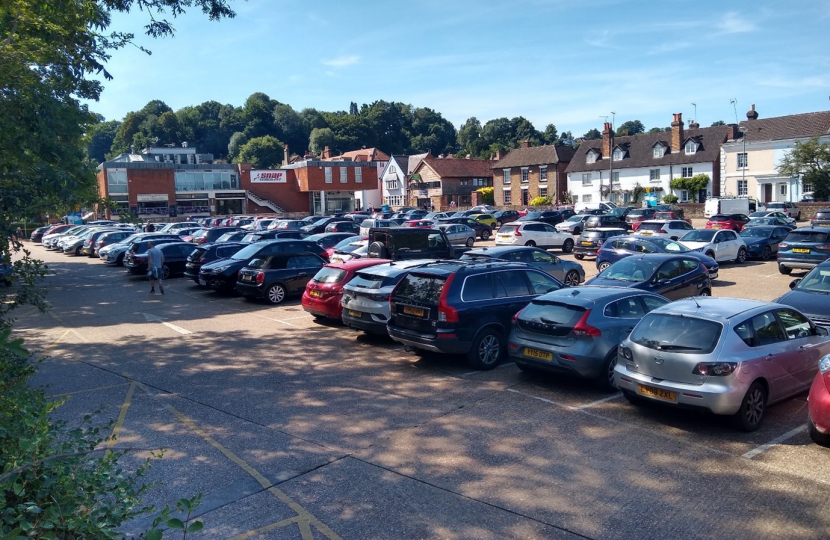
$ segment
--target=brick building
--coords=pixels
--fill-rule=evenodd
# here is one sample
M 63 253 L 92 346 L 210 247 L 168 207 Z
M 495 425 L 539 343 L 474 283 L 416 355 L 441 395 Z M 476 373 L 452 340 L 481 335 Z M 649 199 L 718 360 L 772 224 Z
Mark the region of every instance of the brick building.
M 502 157 L 501 152 L 497 153 L 496 162 L 492 167 L 495 205 L 528 205 L 533 198 L 550 196 L 553 201 L 562 201 L 567 190 L 567 178 L 565 171 L 575 152 L 573 147 L 566 145 L 548 145 L 533 147 L 529 141 L 523 141 L 521 147 L 510 151 L 507 155 Z
M 493 161 L 481 159 L 437 158 L 427 154 L 417 165 L 410 176 L 407 192 L 409 204 L 421 208 L 432 205 L 438 210 L 449 208 L 452 201 L 458 207 L 470 206 L 472 193 L 478 189 L 492 185 L 492 173 L 490 169 Z

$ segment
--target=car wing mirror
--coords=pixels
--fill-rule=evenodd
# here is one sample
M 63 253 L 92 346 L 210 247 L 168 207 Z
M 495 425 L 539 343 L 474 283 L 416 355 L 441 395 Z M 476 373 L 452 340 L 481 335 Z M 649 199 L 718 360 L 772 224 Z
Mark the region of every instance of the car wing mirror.
M 828 336 L 830 333 L 827 328 L 820 326 L 816 326 L 816 331 L 817 335 L 822 336 Z
M 791 290 L 795 289 L 800 282 L 801 280 L 801 278 L 797 279 L 796 279 L 790 282 L 789 287 Z
M 670 283 L 670 279 L 663 278 L 661 279 L 655 279 L 655 283 L 658 285 L 665 285 Z

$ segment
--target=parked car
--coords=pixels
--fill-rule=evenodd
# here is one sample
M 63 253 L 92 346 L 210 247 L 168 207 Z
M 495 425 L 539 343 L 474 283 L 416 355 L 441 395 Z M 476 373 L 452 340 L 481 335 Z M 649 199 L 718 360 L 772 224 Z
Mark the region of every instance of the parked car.
M 585 220 L 584 225 L 584 229 L 605 228 L 619 228 L 627 231 L 628 225 L 626 219 L 609 214 L 603 215 L 594 215 Z
M 762 217 L 760 218 L 750 218 L 750 221 L 744 225 L 744 229 L 761 226 L 778 226 L 787 228 L 788 231 L 797 228 L 793 220 L 789 220 L 785 218 L 773 217 Z
M 676 240 L 683 236 L 689 231 L 694 230 L 693 226 L 684 220 L 647 220 L 640 223 L 634 234 L 651 237 L 654 236 L 660 236 Z
M 99 256 L 107 265 L 122 266 L 124 263 L 126 254 L 134 245 L 143 243 L 142 249 L 136 251 L 142 254 L 146 249 L 147 241 L 153 240 L 158 245 L 171 242 L 180 242 L 181 240 L 177 235 L 164 233 L 139 233 L 131 236 L 119 243 L 108 246 L 99 250 Z
M 747 256 L 751 258 L 757 258 L 766 261 L 771 259 L 777 254 L 779 245 L 786 237 L 790 231 L 789 227 L 779 226 L 755 226 L 745 228 L 739 235 L 746 245 L 747 252 Z
M 240 242 L 243 238 L 249 234 L 249 232 L 243 229 L 239 229 L 234 227 L 232 231 L 224 233 L 215 240 L 216 243 L 231 242 L 235 243 Z
M 764 209 L 770 211 L 780 211 L 797 220 L 801 220 L 801 211 L 793 202 L 769 202 L 764 204 Z
M 368 248 L 367 257 L 394 260 L 421 259 L 457 259 L 470 248 L 453 245 L 443 229 L 429 229 L 398 227 L 389 228 L 371 229 L 368 236 Z
M 360 237 L 352 233 L 346 232 L 325 232 L 305 237 L 305 240 L 315 242 L 327 252 L 335 246 L 348 239 L 359 239 Z
M 64 254 L 73 254 L 77 256 L 86 254 L 85 249 L 92 251 L 94 246 L 94 239 L 97 239 L 100 235 L 113 230 L 109 228 L 93 228 L 76 237 L 71 241 L 64 241 L 62 244 L 62 249 Z
M 585 281 L 585 273 L 581 264 L 559 258 L 540 248 L 524 246 L 497 246 L 472 250 L 462 255 L 461 260 L 471 260 L 478 261 L 495 260 L 524 263 L 539 269 L 551 275 L 568 286 L 576 286 Z
M 401 226 L 406 227 L 427 228 L 427 229 L 435 227 L 436 223 L 430 220 L 424 219 L 419 219 L 417 220 L 408 220 L 404 222 Z
M 301 234 L 307 236 L 324 232 L 327 226 L 332 223 L 343 222 L 352 223 L 350 219 L 342 217 L 324 217 L 310 224 L 304 226 L 299 229 Z
M 368 256 L 368 246 L 369 244 L 368 237 L 357 237 L 362 239 L 350 241 L 347 245 L 338 247 L 330 257 L 330 262 L 345 262 L 354 259 L 362 258 Z
M 268 226 L 268 230 L 274 230 L 272 229 L 283 230 L 298 230 L 309 223 L 301 220 L 291 220 L 281 219 L 279 220 L 275 220 Z
M 324 232 L 334 232 L 343 233 L 358 234 L 361 227 L 358 223 L 352 222 L 341 221 L 337 222 L 331 223 L 327 225 Z
M 830 260 L 818 264 L 802 278 L 791 281 L 789 285 L 790 291 L 775 299 L 774 302 L 796 308 L 807 316 L 814 324 L 830 329 L 830 303 L 827 299 L 830 295 Z
M 172 277 L 184 274 L 188 258 L 193 252 L 195 248 L 191 242 L 175 242 L 163 243 L 157 246 L 163 255 L 162 277 L 166 280 Z M 147 252 L 145 248 L 143 251 L 139 252 L 128 253 L 127 257 L 124 264 L 132 274 L 143 275 L 147 273 Z
M 696 258 L 706 267 L 711 280 L 718 279 L 719 265 L 714 259 L 700 252 L 693 251 L 679 242 L 660 237 L 644 237 L 633 235 L 611 237 L 603 244 L 597 255 L 596 264 L 599 271 L 604 270 L 614 263 L 621 259 L 632 255 L 648 253 L 661 253 L 689 255 Z
M 503 226 L 497 231 L 495 245 L 514 245 L 537 246 L 547 248 L 560 248 L 563 253 L 570 253 L 574 248 L 574 236 L 568 233 L 556 231 L 553 225 L 540 222 L 517 221 Z
M 593 379 L 605 391 L 614 391 L 614 370 L 617 363 L 617 350 L 619 345 L 646 314 L 668 303 L 666 298 L 652 293 L 624 287 L 579 287 L 575 289 L 561 289 L 538 297 L 532 301 L 514 317 L 513 325 L 508 341 L 509 356 L 521 370 L 531 372 L 542 371 Z
M 228 258 L 246 246 L 246 244 L 225 242 L 227 243 L 221 243 L 201 244 L 195 247 L 187 259 L 184 272 L 185 277 L 199 283 L 199 273 L 200 269 L 204 264 L 218 260 Z
M 40 227 L 34 230 L 30 236 L 30 241 L 33 243 L 40 243 L 43 235 L 50 229 L 53 227 L 48 225 L 46 226 Z
M 710 229 L 729 229 L 740 232 L 750 220 L 748 216 L 743 214 L 718 214 L 709 218 L 705 228 Z
M 731 416 L 734 426 L 742 430 L 753 431 L 760 427 L 769 405 L 805 391 L 809 388 L 817 371 L 819 360 L 830 351 L 827 329 L 814 326 L 803 314 L 792 308 L 772 303 L 730 298 L 706 298 L 674 302 L 656 309 L 644 317 L 620 346 L 618 363 L 615 369 L 615 383 L 631 402 L 650 401 Z
M 80 251 L 82 255 L 86 255 L 92 257 L 96 255 L 97 242 L 105 235 L 111 233 L 119 233 L 123 235 L 129 235 L 130 233 L 109 228 L 102 228 L 88 234 L 82 246 Z
M 741 264 L 745 262 L 748 252 L 744 240 L 733 230 L 723 229 L 719 230 L 712 229 L 691 230 L 681 238 L 680 242 L 691 250 L 703 253 L 719 262 L 732 261 Z
M 341 320 L 342 309 L 341 302 L 344 286 L 349 283 L 358 271 L 374 266 L 390 262 L 390 260 L 361 258 L 342 263 L 330 263 L 321 268 L 307 284 L 302 296 L 302 307 L 316 318 L 327 318 Z
M 563 215 L 561 211 L 555 210 L 548 210 L 544 211 L 531 211 L 515 221 L 520 222 L 525 222 L 529 221 L 534 222 L 540 222 L 549 224 L 553 226 L 564 221 L 566 219 Z
M 265 256 L 261 255 L 253 259 L 244 267 L 238 271 L 238 278 L 236 282 L 236 289 L 243 297 L 254 299 L 263 299 L 270 304 L 274 305 L 282 303 L 288 296 L 302 294 L 307 284 L 326 261 L 314 253 L 290 253 L 286 252 Z
M 657 220 L 681 220 L 685 221 L 691 225 L 691 220 L 684 217 L 684 212 L 681 210 L 670 210 L 668 211 L 661 211 L 655 212 L 653 217 L 650 219 Z
M 315 254 L 327 262 L 327 254 L 324 249 L 314 242 L 303 240 L 272 240 L 250 244 L 227 258 L 203 264 L 199 271 L 199 285 L 208 286 L 215 289 L 227 291 L 233 290 L 237 282 L 237 275 L 240 270 L 248 265 L 255 259 L 260 259 L 273 255 L 305 253 Z M 301 286 L 305 288 L 305 283 Z
M 392 227 L 397 225 L 388 219 L 373 219 L 375 218 L 365 220 L 360 224 L 359 233 L 362 237 L 368 235 L 370 229 L 375 228 L 388 227 Z
M 93 254 L 89 256 L 94 256 L 99 254 L 101 249 L 113 244 L 118 243 L 134 235 L 135 233 L 123 230 L 116 231 L 106 232 L 100 235 L 96 240 Z
M 750 222 L 754 219 L 761 218 L 779 218 L 783 219 L 792 225 L 793 229 L 797 227 L 795 219 L 790 217 L 786 213 L 779 211 L 772 211 L 762 210 L 764 211 L 753 212 L 748 215 Z
M 250 231 L 238 241 L 242 243 L 251 243 L 276 239 L 300 239 L 301 237 L 300 232 L 295 230 L 294 231 L 280 230 L 267 230 L 263 231 Z
M 443 353 L 466 355 L 469 363 L 477 369 L 493 369 L 505 354 L 507 337 L 513 315 L 538 295 L 562 288 L 563 284 L 548 274 L 524 264 L 501 262 L 438 261 L 410 271 L 393 290 L 390 302 L 390 319 L 387 326 L 390 337 L 408 348 Z
M 412 260 L 391 262 L 357 270 L 353 278 L 344 285 L 341 301 L 341 319 L 346 326 L 366 332 L 381 335 L 387 335 L 387 323 L 390 317 L 389 299 L 393 290 L 404 276 L 412 269 L 434 262 L 433 260 Z
M 786 275 L 790 274 L 793 269 L 809 269 L 826 260 L 830 257 L 830 227 L 803 227 L 791 231 L 779 245 L 777 257 L 779 272 Z
M 517 211 L 513 210 L 503 210 L 501 211 L 497 211 L 492 214 L 498 223 L 498 226 L 514 221 L 521 217 Z M 496 229 L 495 225 L 493 228 Z
M 641 208 L 630 211 L 626 218 L 627 223 L 629 224 L 629 228 L 635 231 L 639 228 L 639 224 L 644 221 L 652 219 L 657 210 L 654 208 Z
M 213 227 L 208 229 L 204 229 L 195 233 L 193 236 L 193 242 L 197 244 L 206 244 L 215 242 L 226 233 L 239 231 L 238 229 L 231 227 Z
M 816 227 L 830 227 L 830 209 L 824 208 L 816 211 L 811 221 L 811 226 Z
M 474 230 L 477 236 L 484 241 L 489 239 L 493 232 L 490 226 L 484 223 L 479 222 L 472 217 L 455 217 L 439 221 L 439 225 L 448 224 L 462 224 Z
M 627 234 L 626 230 L 622 228 L 598 228 L 596 229 L 584 230 L 575 241 L 575 245 L 573 250 L 575 259 L 582 260 L 587 256 L 592 257 L 597 256 L 600 249 L 605 242 L 610 238 Z
M 497 228 L 499 224 L 498 220 L 491 214 L 487 213 L 481 214 L 472 214 L 470 217 L 474 219 L 478 222 L 488 226 L 491 230 Z
M 808 401 L 808 413 L 807 420 L 808 432 L 813 441 L 823 446 L 830 446 L 830 356 L 823 356 L 819 362 L 819 370 L 814 379 L 809 392 Z
M 458 245 L 464 245 L 471 247 L 474 245 L 476 237 L 476 232 L 471 228 L 463 224 L 442 224 L 437 227 L 444 232 L 451 244 Z
M 711 296 L 711 282 L 709 274 L 704 265 L 695 257 L 688 255 L 662 254 L 644 254 L 626 257 L 611 265 L 596 276 L 586 281 L 585 285 L 598 285 L 630 287 L 658 294 L 672 300 L 693 296 Z
M 561 223 L 554 226 L 557 231 L 570 233 L 575 236 L 579 236 L 585 228 L 584 222 L 592 216 L 589 214 L 579 214 L 570 217 Z

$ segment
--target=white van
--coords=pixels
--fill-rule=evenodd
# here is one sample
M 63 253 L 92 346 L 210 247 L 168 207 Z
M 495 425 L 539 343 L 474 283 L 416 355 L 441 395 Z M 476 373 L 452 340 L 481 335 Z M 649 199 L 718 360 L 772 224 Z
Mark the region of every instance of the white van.
M 603 212 L 608 213 L 618 206 L 614 203 L 610 202 L 588 202 L 584 203 L 579 203 L 575 205 L 574 210 L 577 214 L 579 214 L 587 210 L 592 210 L 601 209 Z
M 373 228 L 382 227 L 391 227 L 395 226 L 395 223 L 389 220 L 377 219 L 366 219 L 361 222 L 360 227 L 359 234 L 362 236 L 368 235 L 369 229 Z
M 742 214 L 746 215 L 755 210 L 756 204 L 753 199 L 745 198 L 709 198 L 705 201 L 704 208 L 704 217 L 709 218 L 714 215 L 719 214 Z

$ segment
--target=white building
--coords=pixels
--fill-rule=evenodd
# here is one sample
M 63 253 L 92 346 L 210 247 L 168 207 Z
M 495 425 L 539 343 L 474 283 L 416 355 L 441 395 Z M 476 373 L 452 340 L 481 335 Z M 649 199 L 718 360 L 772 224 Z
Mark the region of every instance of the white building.
M 380 175 L 380 179 L 383 203 L 391 207 L 395 208 L 407 205 L 407 187 L 411 173 L 421 160 L 425 158 L 429 153 L 424 154 L 410 155 L 392 155 Z

